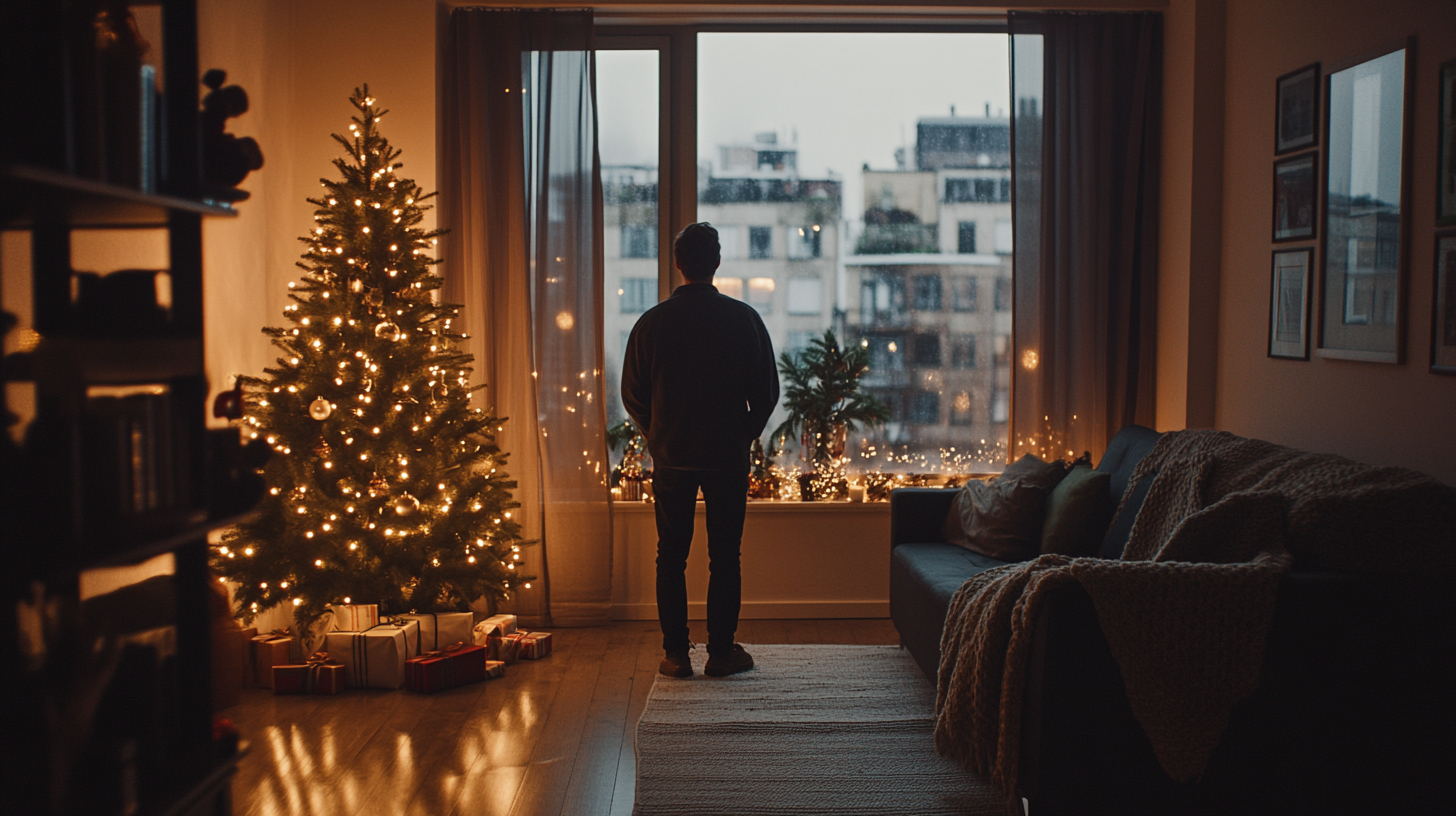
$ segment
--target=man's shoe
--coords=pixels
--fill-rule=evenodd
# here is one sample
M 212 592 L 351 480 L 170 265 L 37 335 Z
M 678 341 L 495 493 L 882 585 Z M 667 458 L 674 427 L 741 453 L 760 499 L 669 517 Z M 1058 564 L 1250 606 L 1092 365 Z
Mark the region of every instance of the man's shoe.
M 705 674 L 715 677 L 727 676 L 747 671 L 754 667 L 754 661 L 741 645 L 735 643 L 730 653 L 719 655 L 710 655 L 704 670 Z
M 667 651 L 659 667 L 659 672 L 663 675 L 671 677 L 684 678 L 693 676 L 694 672 L 691 662 L 689 649 Z

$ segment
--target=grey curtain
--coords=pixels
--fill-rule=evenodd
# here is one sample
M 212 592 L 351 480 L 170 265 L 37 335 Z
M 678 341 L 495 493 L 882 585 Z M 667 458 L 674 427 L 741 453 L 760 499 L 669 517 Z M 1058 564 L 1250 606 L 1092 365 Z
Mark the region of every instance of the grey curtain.
M 601 203 L 596 142 L 593 23 L 591 11 L 457 9 L 444 25 L 440 71 L 440 150 L 441 224 L 450 231 L 442 240 L 446 299 L 467 305 L 461 315 L 488 388 L 483 399 L 508 418 L 503 435 L 527 536 L 540 539 L 542 546 L 528 551 L 525 568 L 544 578 L 516 599 L 519 614 L 559 625 L 602 623 L 610 619 L 611 535 L 601 336 L 602 292 Z
M 1012 48 L 1015 276 L 1012 436 L 1012 458 L 1031 452 L 1048 458 L 1092 452 L 1098 459 L 1112 436 L 1127 423 L 1153 425 L 1155 394 L 1156 293 L 1162 48 L 1161 14 L 1152 13 L 1012 12 L 1009 17 Z

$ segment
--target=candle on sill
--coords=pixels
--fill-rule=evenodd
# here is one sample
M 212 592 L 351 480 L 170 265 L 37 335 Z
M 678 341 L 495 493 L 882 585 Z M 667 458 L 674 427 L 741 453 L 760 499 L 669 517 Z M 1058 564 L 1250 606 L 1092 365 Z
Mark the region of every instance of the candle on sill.
M 851 483 L 849 486 L 849 501 L 857 503 L 865 501 L 866 493 L 866 485 Z
M 612 499 L 619 501 L 622 499 L 622 491 L 620 487 L 612 487 L 610 490 Z

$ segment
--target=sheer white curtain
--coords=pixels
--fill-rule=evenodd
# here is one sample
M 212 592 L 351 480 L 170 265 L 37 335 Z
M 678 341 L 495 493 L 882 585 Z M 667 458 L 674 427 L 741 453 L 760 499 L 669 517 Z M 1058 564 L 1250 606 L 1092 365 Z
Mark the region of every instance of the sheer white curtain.
M 480 398 L 508 419 L 500 440 L 510 459 L 525 534 L 542 542 L 528 551 L 524 568 L 543 579 L 512 600 L 523 618 L 572 626 L 608 621 L 611 587 L 611 533 L 601 337 L 602 261 L 591 11 L 457 9 L 444 25 L 440 67 L 440 205 L 445 298 L 465 305 L 462 316 L 487 389 Z

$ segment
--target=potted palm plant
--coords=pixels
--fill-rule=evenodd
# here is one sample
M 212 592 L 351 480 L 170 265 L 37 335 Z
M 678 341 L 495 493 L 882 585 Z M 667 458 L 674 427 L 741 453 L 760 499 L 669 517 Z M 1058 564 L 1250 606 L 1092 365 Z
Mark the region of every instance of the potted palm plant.
M 826 499 L 845 491 L 843 460 L 848 434 L 859 426 L 883 423 L 889 419 L 889 409 L 874 397 L 860 390 L 860 378 L 869 371 L 867 349 L 857 346 L 842 348 L 832 330 L 826 330 L 823 337 L 812 340 L 810 346 L 796 354 L 785 352 L 780 357 L 779 370 L 786 383 L 783 400 L 789 416 L 774 430 L 771 453 L 776 456 L 790 437 L 800 442 L 800 455 L 810 467 L 810 472 L 801 478 L 801 497 L 805 500 Z

